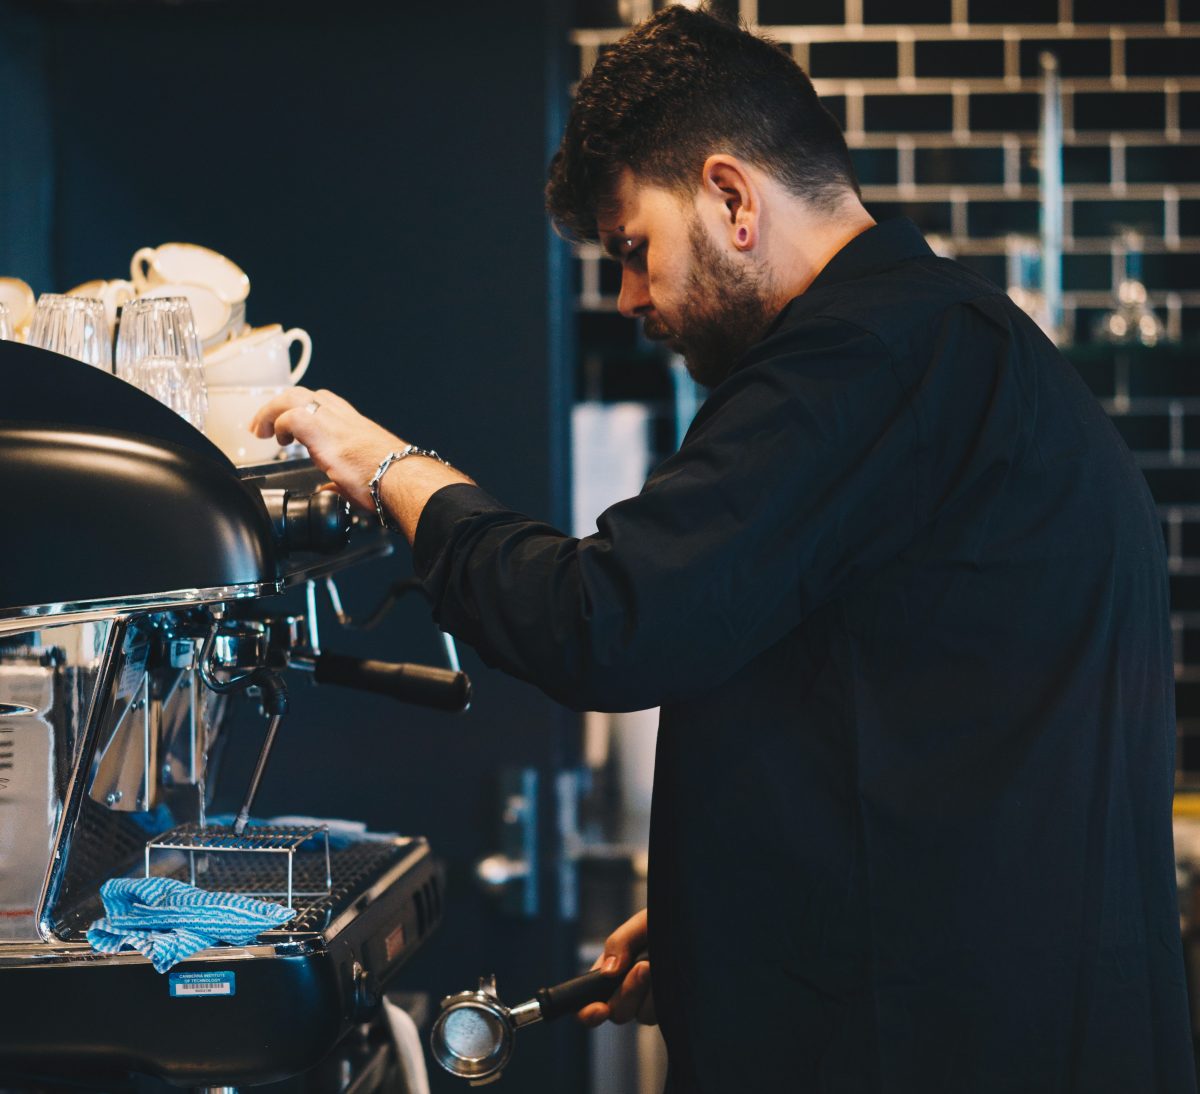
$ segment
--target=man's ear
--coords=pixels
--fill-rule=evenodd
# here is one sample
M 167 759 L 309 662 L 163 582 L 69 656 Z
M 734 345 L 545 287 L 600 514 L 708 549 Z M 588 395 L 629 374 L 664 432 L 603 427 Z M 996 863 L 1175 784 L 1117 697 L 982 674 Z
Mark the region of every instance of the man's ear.
M 744 162 L 730 154 L 718 153 L 708 157 L 703 166 L 701 194 L 715 218 L 719 218 L 732 246 L 739 251 L 749 251 L 757 244 L 761 209 L 761 196 Z

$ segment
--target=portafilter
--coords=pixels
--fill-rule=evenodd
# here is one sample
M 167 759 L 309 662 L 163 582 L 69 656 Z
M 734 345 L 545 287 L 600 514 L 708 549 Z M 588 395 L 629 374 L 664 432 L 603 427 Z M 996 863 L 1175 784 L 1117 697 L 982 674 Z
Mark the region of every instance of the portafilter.
M 607 1001 L 621 984 L 622 978 L 595 970 L 551 987 L 539 989 L 532 999 L 510 1008 L 499 1000 L 494 976 L 480 978 L 478 990 L 461 992 L 444 998 L 430 1035 L 433 1056 L 442 1068 L 454 1075 L 467 1079 L 472 1086 L 486 1085 L 499 1079 L 511 1056 L 516 1031 L 527 1026 L 554 1019 L 592 1003 Z M 647 959 L 643 953 L 634 962 Z

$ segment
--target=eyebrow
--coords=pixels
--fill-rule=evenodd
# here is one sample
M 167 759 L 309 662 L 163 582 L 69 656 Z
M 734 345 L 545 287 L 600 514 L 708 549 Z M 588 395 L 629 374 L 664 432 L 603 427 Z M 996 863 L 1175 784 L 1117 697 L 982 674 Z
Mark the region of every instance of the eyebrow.
M 625 234 L 625 224 L 618 224 L 608 235 L 608 239 L 602 240 L 600 245 L 604 250 L 608 257 L 619 262 L 624 258 L 625 246 L 629 241 L 629 236 Z
M 628 238 L 625 234 L 623 225 L 616 227 L 607 240 L 603 241 L 602 246 L 609 257 L 619 261 L 622 257 L 622 253 L 623 245 Z

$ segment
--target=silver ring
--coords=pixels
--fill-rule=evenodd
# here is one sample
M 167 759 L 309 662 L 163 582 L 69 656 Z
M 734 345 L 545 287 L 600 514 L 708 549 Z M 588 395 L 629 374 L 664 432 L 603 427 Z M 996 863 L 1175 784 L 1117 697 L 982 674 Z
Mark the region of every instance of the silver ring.
M 315 414 L 320 407 L 320 403 L 316 400 L 312 400 L 303 407 L 310 414 Z

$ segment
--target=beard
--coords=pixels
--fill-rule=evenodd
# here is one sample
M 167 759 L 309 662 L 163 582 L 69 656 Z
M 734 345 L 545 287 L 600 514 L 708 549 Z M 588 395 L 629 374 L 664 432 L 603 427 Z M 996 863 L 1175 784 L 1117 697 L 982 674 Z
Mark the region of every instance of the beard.
M 769 299 L 761 277 L 750 268 L 737 264 L 722 254 L 705 232 L 698 218 L 694 217 L 689 224 L 691 259 L 684 300 L 676 323 L 669 325 L 654 317 L 644 319 L 644 332 L 650 339 L 665 341 L 682 356 L 688 372 L 696 382 L 711 390 L 727 377 L 739 359 L 762 337 L 778 310 Z

